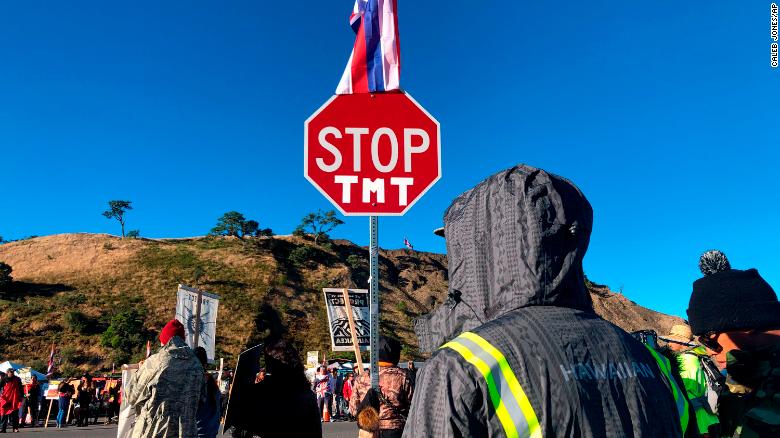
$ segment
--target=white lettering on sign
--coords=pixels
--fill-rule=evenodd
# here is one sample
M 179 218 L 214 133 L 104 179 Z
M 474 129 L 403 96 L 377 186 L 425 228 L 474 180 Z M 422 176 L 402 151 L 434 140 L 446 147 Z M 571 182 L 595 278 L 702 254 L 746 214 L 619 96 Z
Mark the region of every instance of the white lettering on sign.
M 372 164 L 377 171 L 384 173 L 393 172 L 398 164 L 400 154 L 398 137 L 392 129 L 383 126 L 372 133 L 368 128 L 358 127 L 348 127 L 344 129 L 344 134 L 352 136 L 353 159 L 351 171 L 356 172 L 361 172 L 361 164 L 363 141 L 363 136 L 371 134 L 370 152 Z M 348 175 L 340 174 L 334 176 L 334 183 L 341 185 L 341 202 L 346 204 L 351 203 L 352 184 L 360 184 L 362 203 L 371 203 L 374 196 L 376 203 L 385 203 L 385 178 L 364 178 L 360 179 L 357 175 Z M 417 128 L 403 128 L 403 160 L 404 172 L 412 172 L 412 160 L 414 155 L 426 152 L 430 146 L 430 136 L 425 130 Z M 320 145 L 333 156 L 332 163 L 328 164 L 324 158 L 320 157 L 316 159 L 317 166 L 324 172 L 332 173 L 338 170 L 343 162 L 343 156 L 339 148 L 332 143 L 332 139 L 342 139 L 344 136 L 338 128 L 327 126 L 320 131 L 318 137 Z M 408 205 L 408 188 L 414 184 L 414 177 L 391 177 L 389 181 L 390 185 L 398 188 L 398 204 L 402 206 Z M 385 163 L 381 161 L 379 152 L 380 144 L 384 147 L 390 146 L 389 162 Z
M 372 180 L 369 178 L 363 178 L 362 203 L 371 203 L 371 193 L 376 193 L 377 203 L 385 203 L 384 178 L 377 178 L 376 180 Z
M 358 172 L 361 170 L 361 150 L 361 141 L 360 136 L 369 133 L 369 128 L 355 128 L 347 127 L 345 129 L 345 133 L 353 135 L 353 171 Z
M 383 173 L 392 172 L 398 164 L 399 152 L 398 136 L 391 128 L 381 127 L 373 133 L 370 143 L 372 163 L 377 170 Z M 411 172 L 413 155 L 426 152 L 430 146 L 430 136 L 425 130 L 418 128 L 403 128 L 403 150 L 404 172 Z M 332 164 L 326 164 L 325 159 L 318 157 L 315 161 L 321 170 L 328 173 L 337 171 L 342 163 L 343 157 L 338 147 L 329 141 L 328 136 L 332 136 L 336 139 L 342 139 L 343 135 L 339 129 L 332 126 L 322 128 L 318 135 L 318 141 L 323 148 L 333 155 L 333 160 Z M 357 172 L 361 171 L 362 143 L 362 136 L 370 133 L 369 128 L 353 127 L 344 128 L 344 134 L 352 135 L 353 156 L 352 171 Z M 388 142 L 381 143 L 390 145 L 390 158 L 386 164 L 381 162 L 379 155 L 380 141 L 383 137 L 387 137 Z
M 383 173 L 387 173 L 393 171 L 398 161 L 398 141 L 393 131 L 389 128 L 379 128 L 373 135 L 371 143 L 371 154 L 374 167 L 379 171 Z M 391 157 L 389 162 L 386 166 L 382 164 L 379 157 L 379 141 L 383 135 L 387 135 L 390 141 L 391 151 Z
M 336 127 L 329 126 L 321 130 L 318 136 L 319 143 L 334 156 L 334 162 L 330 165 L 326 165 L 322 158 L 317 158 L 316 163 L 321 170 L 325 172 L 332 172 L 336 170 L 341 166 L 342 160 L 342 155 L 336 146 L 335 146 L 327 141 L 326 136 L 330 134 L 335 136 L 338 139 L 343 138 L 340 132 Z
M 417 128 L 404 128 L 404 172 L 411 172 L 412 168 L 411 164 L 412 162 L 412 153 L 422 153 L 428 150 L 430 143 L 430 139 L 428 134 L 425 130 Z M 422 139 L 421 144 L 416 146 L 412 146 L 412 136 L 417 136 Z
M 350 190 L 351 192 L 351 184 L 358 183 L 358 177 L 353 175 L 336 175 L 334 178 L 334 182 L 338 184 L 342 184 L 342 203 L 350 203 L 351 201 Z
M 392 177 L 390 180 L 390 184 L 399 187 L 399 205 L 404 206 L 408 205 L 407 188 L 408 186 L 413 185 L 414 179 L 409 177 Z

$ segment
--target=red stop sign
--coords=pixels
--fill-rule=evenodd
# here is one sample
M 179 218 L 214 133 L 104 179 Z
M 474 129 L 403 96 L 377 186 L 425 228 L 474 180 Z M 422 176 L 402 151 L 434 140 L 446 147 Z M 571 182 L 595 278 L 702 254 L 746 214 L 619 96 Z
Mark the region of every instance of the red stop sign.
M 305 122 L 304 174 L 307 179 L 345 215 L 403 215 L 441 176 L 439 123 L 406 93 L 336 95 L 330 99 Z

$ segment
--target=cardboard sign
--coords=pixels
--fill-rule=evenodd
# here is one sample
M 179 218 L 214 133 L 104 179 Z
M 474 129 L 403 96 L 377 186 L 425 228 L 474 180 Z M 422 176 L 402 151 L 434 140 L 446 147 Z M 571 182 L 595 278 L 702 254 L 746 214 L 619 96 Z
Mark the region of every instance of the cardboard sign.
M 344 302 L 343 288 L 324 288 L 324 293 L 332 343 L 331 347 L 333 351 L 354 351 L 349 323 Z M 352 309 L 358 343 L 361 350 L 370 350 L 369 298 L 368 289 L 348 289 L 349 299 Z

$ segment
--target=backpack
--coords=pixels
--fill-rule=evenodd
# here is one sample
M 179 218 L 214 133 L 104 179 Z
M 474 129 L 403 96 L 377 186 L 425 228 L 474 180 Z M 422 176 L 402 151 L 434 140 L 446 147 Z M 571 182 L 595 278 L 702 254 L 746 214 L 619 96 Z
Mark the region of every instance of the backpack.
M 718 400 L 721 394 L 727 391 L 726 379 L 710 357 L 705 355 L 698 355 L 702 370 L 705 374 L 707 383 L 706 397 L 710 412 L 717 415 L 718 413 Z

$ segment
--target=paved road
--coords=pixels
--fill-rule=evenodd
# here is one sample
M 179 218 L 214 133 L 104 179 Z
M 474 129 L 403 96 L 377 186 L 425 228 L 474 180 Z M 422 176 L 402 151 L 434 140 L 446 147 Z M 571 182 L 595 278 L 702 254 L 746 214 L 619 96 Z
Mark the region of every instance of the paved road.
M 29 436 L 33 438 L 55 437 L 62 438 L 77 438 L 81 437 L 98 438 L 114 438 L 116 435 L 116 425 L 95 425 L 81 428 L 77 427 L 68 427 L 61 429 L 53 428 L 54 422 L 48 429 L 41 428 L 23 428 L 19 434 L 12 434 L 9 436 Z M 354 422 L 336 422 L 323 424 L 323 438 L 357 438 L 357 428 Z

